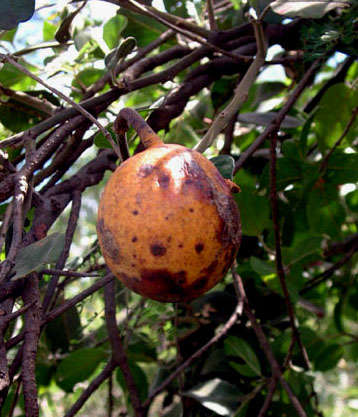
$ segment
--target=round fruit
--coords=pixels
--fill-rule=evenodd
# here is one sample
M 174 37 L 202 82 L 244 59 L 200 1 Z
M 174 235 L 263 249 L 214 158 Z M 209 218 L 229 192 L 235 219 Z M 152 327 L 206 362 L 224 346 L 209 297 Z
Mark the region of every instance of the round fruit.
M 165 302 L 176 302 L 190 300 L 206 292 L 221 280 L 231 265 L 237 253 L 240 237 L 240 224 L 237 206 L 231 195 L 230 187 L 212 163 L 199 153 L 179 145 L 166 145 L 155 134 L 138 114 L 128 108 L 120 112 L 114 128 L 119 132 L 127 129 L 127 119 L 136 128 L 146 149 L 123 162 L 110 177 L 100 201 L 97 228 L 99 242 L 108 267 L 127 287 L 146 297 Z

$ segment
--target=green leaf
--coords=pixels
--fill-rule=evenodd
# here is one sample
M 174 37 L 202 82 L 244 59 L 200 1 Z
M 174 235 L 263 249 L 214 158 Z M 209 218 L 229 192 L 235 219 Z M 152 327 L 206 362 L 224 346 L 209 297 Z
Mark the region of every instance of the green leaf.
M 149 17 L 137 14 L 123 8 L 120 9 L 120 14 L 126 16 L 128 20 L 128 24 L 122 33 L 122 36 L 127 37 L 134 35 L 139 47 L 142 47 L 153 41 L 157 39 L 160 34 L 166 30 L 164 26 Z
M 354 212 L 358 212 L 358 190 L 354 190 L 356 191 L 349 192 L 345 197 L 346 203 L 349 209 Z
M 131 336 L 131 341 L 128 347 L 128 356 L 132 361 L 139 362 L 152 362 L 157 360 L 157 356 L 155 347 L 151 343 L 147 338 L 142 335 Z
M 226 354 L 230 356 L 237 356 L 244 360 L 245 362 L 256 375 L 261 375 L 261 368 L 260 363 L 254 351 L 248 343 L 244 340 L 235 336 L 229 336 L 224 342 L 224 346 Z
M 302 168 L 304 168 L 303 164 L 286 157 L 277 159 L 277 164 L 276 168 L 277 172 L 276 177 L 276 186 L 278 191 L 284 190 L 287 186 L 296 183 L 302 179 Z M 270 168 L 269 164 L 267 164 L 262 174 L 260 184 L 261 188 L 268 188 L 270 183 Z
M 107 139 L 103 134 L 103 133 L 99 131 L 95 136 L 94 139 L 94 144 L 99 148 L 107 148 L 112 149 L 112 146 Z M 106 126 L 106 128 L 111 135 L 115 143 L 117 142 L 117 139 L 115 134 L 112 128 L 108 126 Z
M 21 278 L 33 272 L 41 270 L 47 265 L 57 261 L 63 249 L 65 236 L 63 233 L 53 233 L 42 239 L 19 250 L 15 260 L 15 264 L 12 270 L 17 273 L 11 278 L 14 280 Z
M 240 396 L 241 394 L 237 387 L 225 381 L 224 381 L 217 378 L 210 380 L 196 386 L 190 390 L 183 393 L 183 395 L 193 398 L 199 402 L 205 407 L 213 411 L 220 416 L 230 416 L 236 409 L 239 404 Z
M 54 24 L 46 20 L 45 20 L 43 24 L 43 40 L 45 41 L 49 41 L 53 40 L 57 29 L 57 26 Z
M 0 82 L 3 86 L 7 87 L 11 87 L 15 89 L 19 89 L 23 91 L 27 89 L 32 86 L 36 85 L 36 82 L 31 78 L 27 76 L 22 72 L 13 66 L 7 63 L 5 63 L 0 71 Z M 19 63 L 26 66 L 27 70 L 34 71 L 34 67 L 25 64 L 25 62 L 20 58 Z
M 233 180 L 233 174 L 235 163 L 234 158 L 229 155 L 220 155 L 210 159 L 210 160 L 215 166 L 219 171 L 223 177 L 229 179 Z
M 345 211 L 338 198 L 333 199 L 330 193 L 329 187 L 325 186 L 318 186 L 309 193 L 307 197 L 306 213 L 309 226 L 313 232 L 331 236 L 331 237 L 338 238 L 341 233 L 341 226 L 345 218 Z
M 335 367 L 343 355 L 344 353 L 343 347 L 338 344 L 332 343 L 323 346 L 318 352 L 314 362 L 314 367 L 316 371 L 323 371 L 321 372 L 327 371 Z
M 17 28 L 16 28 L 9 30 L 5 32 L 0 35 L 0 40 L 3 41 L 13 42 L 15 36 L 17 31 Z
M 330 11 L 339 8 L 346 8 L 350 6 L 350 3 L 346 0 L 337 1 L 327 0 L 306 0 L 302 1 L 298 0 L 276 0 L 271 3 L 271 8 L 275 13 L 289 17 L 316 18 L 320 18 Z
M 277 116 L 277 112 L 267 112 L 263 113 L 257 112 L 248 112 L 239 114 L 238 119 L 240 122 L 262 126 L 269 126 Z M 295 117 L 286 115 L 281 125 L 280 124 L 281 128 L 296 128 L 302 125 L 304 121 Z
M 317 135 L 319 148 L 322 152 L 333 146 L 343 133 L 346 126 L 352 115 L 352 110 L 356 105 L 358 98 L 358 93 L 353 89 L 343 83 L 339 83 L 332 86 L 327 90 L 322 99 L 315 115 L 315 130 Z M 347 140 L 349 143 L 354 136 L 354 130 L 352 127 L 344 140 L 343 145 Z M 354 124 L 357 125 L 357 119 Z M 336 103 L 340 103 L 339 107 Z
M 103 38 L 107 45 L 110 50 L 116 48 L 119 43 L 120 38 L 121 34 L 128 24 L 128 20 L 125 16 L 117 14 L 109 20 L 103 27 Z
M 34 13 L 35 7 L 35 0 L 1 0 L 0 5 L 0 30 L 8 30 L 16 27 L 18 23 L 23 22 L 30 19 Z
M 234 196 L 239 208 L 241 217 L 242 227 L 242 233 L 251 236 L 255 236 L 261 234 L 265 228 L 266 228 L 270 225 L 269 212 L 270 212 L 269 205 L 267 198 L 255 194 L 251 191 L 245 191 L 245 188 L 242 188 L 242 192 Z
M 242 376 L 245 376 L 251 378 L 253 377 L 257 377 L 257 375 L 248 365 L 244 364 L 240 364 L 236 362 L 229 361 L 229 365 Z
M 64 352 L 68 352 L 71 344 L 71 341 L 80 339 L 82 334 L 82 329 L 81 325 L 80 316 L 75 305 L 67 310 L 62 314 L 58 317 L 50 321 L 46 326 L 44 331 L 46 336 L 46 342 L 48 347 L 52 353 Z M 62 301 L 64 302 L 64 298 Z
M 58 386 L 66 392 L 72 392 L 75 384 L 87 380 L 93 373 L 101 362 L 106 358 L 106 354 L 102 349 L 94 348 L 83 348 L 75 351 L 70 354 L 64 359 L 62 360 L 57 368 L 55 375 L 55 380 Z
M 232 92 L 236 85 L 236 81 L 232 78 L 222 78 L 214 82 L 213 86 L 210 91 L 211 99 L 214 109 L 217 110 L 224 104 L 232 97 Z
M 138 366 L 135 362 L 131 361 L 129 364 L 131 374 L 133 378 L 135 384 L 138 390 L 139 397 L 142 402 L 147 398 L 148 394 L 148 383 L 146 375 L 143 371 L 140 366 Z M 128 391 L 127 385 L 123 373 L 119 367 L 116 372 L 116 379 L 123 391 L 127 393 Z
M 99 79 L 105 74 L 105 71 L 101 69 L 93 68 L 87 68 L 77 74 L 76 78 L 73 79 L 72 86 L 79 90 L 83 89 L 80 87 L 89 87 Z M 75 93 L 72 95 L 82 97 L 76 93 Z
M 276 268 L 274 264 L 266 261 L 264 261 L 256 257 L 252 256 L 251 258 L 250 256 L 250 264 L 253 270 L 259 274 L 260 275 L 268 275 L 275 274 L 276 272 Z
M 358 153 L 353 153 L 349 154 L 336 152 L 331 155 L 328 161 L 326 174 L 325 177 L 331 184 L 336 184 L 338 185 L 348 183 L 358 183 Z

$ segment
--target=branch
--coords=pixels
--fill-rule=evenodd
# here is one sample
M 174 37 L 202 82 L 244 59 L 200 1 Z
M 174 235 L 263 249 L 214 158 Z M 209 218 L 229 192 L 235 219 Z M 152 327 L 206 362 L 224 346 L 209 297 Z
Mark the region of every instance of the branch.
M 101 132 L 108 141 L 112 146 L 118 157 L 121 161 L 121 154 L 118 146 L 113 140 L 111 135 L 94 116 L 79 104 L 74 101 L 58 90 L 48 84 L 40 78 L 33 74 L 20 64 L 14 59 L 8 55 L 0 54 L 0 59 L 7 62 L 15 67 L 19 70 L 45 87 L 68 103 L 80 113 L 98 127 Z
M 6 349 L 4 340 L 4 336 L 6 331 L 7 326 L 9 322 L 8 320 L 4 320 L 4 317 L 1 317 L 0 324 L 0 392 L 7 388 L 10 384 L 10 380 L 6 353 Z M 2 303 L 1 304 L 1 308 L 4 315 L 5 313 L 5 317 L 11 314 L 13 307 L 14 303 L 14 299 L 9 299 Z
M 270 345 L 262 329 L 250 307 L 243 285 L 242 280 L 238 273 L 236 272 L 234 267 L 232 267 L 232 272 L 234 279 L 235 288 L 238 294 L 238 297 L 242 300 L 244 311 L 248 318 L 266 357 L 270 365 L 272 371 L 273 377 L 277 378 L 286 392 L 297 413 L 301 417 L 308 417 L 298 399 L 283 376 L 279 365 L 274 355 Z
M 329 79 L 313 98 L 306 104 L 303 110 L 306 113 L 311 113 L 313 109 L 317 106 L 325 93 L 330 87 L 336 84 L 344 81 L 349 69 L 354 62 L 356 58 L 349 56 L 345 60 L 338 68 L 336 72 L 333 77 Z
M 243 104 L 247 99 L 249 91 L 265 61 L 267 46 L 265 36 L 261 22 L 257 21 L 253 22 L 257 47 L 257 54 L 244 76 L 235 90 L 234 97 L 224 110 L 218 115 L 205 135 L 200 142 L 193 148 L 199 152 L 203 152 L 212 145 L 218 135 L 225 127 L 239 110 Z
M 280 284 L 283 292 L 293 334 L 293 338 L 297 343 L 299 347 L 307 369 L 310 369 L 309 359 L 305 348 L 301 340 L 300 334 L 296 324 L 296 320 L 294 311 L 289 292 L 287 287 L 285 274 L 282 260 L 281 245 L 280 229 L 278 217 L 278 205 L 276 181 L 276 161 L 277 157 L 276 153 L 277 139 L 277 135 L 273 134 L 271 137 L 270 150 L 270 197 L 272 213 L 272 218 L 275 241 L 275 258 L 277 274 L 279 278 Z
M 114 279 L 113 274 L 109 274 L 104 277 L 100 279 L 94 284 L 72 298 L 66 301 L 62 304 L 49 312 L 43 317 L 41 323 L 41 328 L 47 323 L 53 320 L 62 314 L 69 309 L 75 306 L 75 305 L 94 293 Z M 24 337 L 24 332 L 20 332 L 20 333 L 6 342 L 6 348 L 7 350 L 11 348 L 20 342 Z
M 129 365 L 126 353 L 123 347 L 121 339 L 118 331 L 115 314 L 115 281 L 111 280 L 104 288 L 105 306 L 105 314 L 107 329 L 112 351 L 112 357 L 115 364 L 119 366 L 123 374 L 128 390 L 131 401 L 136 417 L 144 417 L 145 413 L 141 403 L 137 387 L 134 381 Z
M 152 392 L 142 406 L 149 406 L 152 399 L 166 388 L 174 379 L 196 359 L 201 356 L 213 345 L 224 336 L 227 334 L 230 329 L 237 321 L 238 316 L 242 313 L 243 304 L 240 299 L 232 315 L 225 324 L 216 334 L 216 335 L 187 359 L 179 366 L 175 370 L 172 374 L 167 377 L 156 389 Z
M 243 152 L 238 160 L 235 165 L 234 174 L 242 167 L 247 160 L 263 143 L 266 139 L 277 132 L 286 115 L 294 105 L 305 89 L 311 78 L 318 68 L 321 62 L 321 58 L 319 58 L 313 62 L 313 63 L 302 78 L 293 92 L 285 104 L 271 123 L 266 128 L 263 133 L 259 135 L 257 139 Z
M 24 215 L 23 210 L 25 198 L 28 190 L 28 180 L 26 176 L 20 173 L 14 174 L 15 178 L 15 188 L 12 211 L 13 215 L 13 230 L 11 244 L 6 260 L 2 264 L 0 270 L 0 285 L 3 283 L 8 273 L 14 265 L 14 261 L 21 244 L 23 231 Z
M 353 125 L 358 114 L 358 107 L 357 107 L 353 109 L 351 117 L 346 126 L 339 139 L 338 139 L 322 161 L 320 167 L 320 172 L 324 172 L 326 170 L 328 163 L 329 159 L 333 153 L 336 149 L 341 143 L 346 136 Z
M 63 417 L 74 417 L 88 399 L 99 387 L 105 380 L 109 378 L 116 367 L 116 365 L 111 359 L 102 371 L 98 374 L 96 378 L 94 378 L 86 389 L 82 393 L 78 399 L 73 405 L 66 413 Z
M 300 295 L 302 295 L 309 291 L 329 278 L 334 274 L 334 272 L 341 268 L 345 264 L 347 263 L 354 254 L 354 253 L 358 251 L 358 241 L 355 242 L 345 256 L 343 257 L 329 268 L 309 281 L 300 292 Z
M 36 357 L 38 341 L 40 334 L 41 313 L 40 296 L 38 285 L 38 277 L 36 273 L 33 273 L 26 281 L 23 297 L 24 302 L 27 304 L 33 304 L 32 308 L 27 311 L 25 315 L 25 329 L 23 350 L 22 359 L 22 376 L 25 411 L 27 417 L 39 417 L 39 408 L 37 396 L 37 387 L 35 374 L 36 366 Z
M 56 264 L 55 268 L 61 270 L 65 265 L 67 259 L 69 255 L 69 253 L 80 212 L 81 204 L 81 191 L 75 190 L 72 197 L 72 205 L 68 223 L 65 236 L 65 241 L 63 250 Z M 60 274 L 55 273 L 49 283 L 43 300 L 42 306 L 43 312 L 47 312 L 46 311 L 50 305 L 51 300 L 56 289 L 60 275 Z

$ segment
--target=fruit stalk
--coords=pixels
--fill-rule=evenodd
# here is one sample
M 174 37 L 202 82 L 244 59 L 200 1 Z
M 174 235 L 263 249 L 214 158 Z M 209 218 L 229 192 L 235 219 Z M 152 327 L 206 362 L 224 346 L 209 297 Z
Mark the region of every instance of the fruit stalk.
M 119 113 L 114 123 L 114 129 L 117 134 L 121 137 L 123 137 L 131 125 L 135 129 L 143 145 L 147 149 L 153 146 L 162 145 L 163 143 L 159 136 L 154 132 L 144 119 L 140 116 L 138 112 L 132 109 L 128 108 L 123 108 Z

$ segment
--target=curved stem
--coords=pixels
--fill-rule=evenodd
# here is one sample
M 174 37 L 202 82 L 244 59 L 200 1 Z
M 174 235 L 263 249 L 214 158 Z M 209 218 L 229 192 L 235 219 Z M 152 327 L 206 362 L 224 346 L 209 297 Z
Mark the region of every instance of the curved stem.
M 137 111 L 129 108 L 123 108 L 119 113 L 114 123 L 114 129 L 116 133 L 120 136 L 120 139 L 123 139 L 126 132 L 131 125 L 138 134 L 142 143 L 146 149 L 152 146 L 164 144 L 160 138 L 140 115 Z

